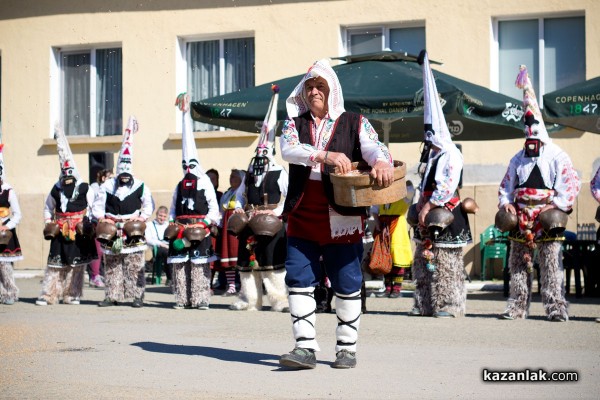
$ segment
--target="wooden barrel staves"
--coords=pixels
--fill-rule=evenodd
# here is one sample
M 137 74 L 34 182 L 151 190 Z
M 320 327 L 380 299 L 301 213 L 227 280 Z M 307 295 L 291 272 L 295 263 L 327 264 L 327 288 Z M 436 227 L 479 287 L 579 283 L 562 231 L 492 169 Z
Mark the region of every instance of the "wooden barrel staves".
M 394 181 L 390 186 L 386 187 L 379 186 L 374 178 L 370 176 L 371 167 L 362 162 L 356 162 L 352 163 L 352 171 L 345 174 L 339 174 L 337 168 L 330 176 L 334 191 L 334 199 L 337 205 L 352 207 L 360 207 L 392 203 L 406 197 L 406 164 L 401 161 L 394 161 Z

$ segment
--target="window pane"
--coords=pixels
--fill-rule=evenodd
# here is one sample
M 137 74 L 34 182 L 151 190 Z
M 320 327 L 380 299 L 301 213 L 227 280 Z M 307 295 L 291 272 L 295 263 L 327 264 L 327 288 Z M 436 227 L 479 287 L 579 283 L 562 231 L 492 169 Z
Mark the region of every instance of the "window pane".
M 523 20 L 521 21 L 505 21 L 499 22 L 499 88 L 501 93 L 518 99 L 522 99 L 522 91 L 515 87 L 515 80 L 519 71 L 519 65 L 523 64 L 527 66 L 536 93 L 538 93 L 539 83 L 539 74 L 537 73 L 539 66 L 538 33 L 538 20 Z
M 90 53 L 83 53 L 81 54 L 62 54 L 63 78 L 63 127 L 66 135 L 88 135 L 90 131 L 90 117 L 89 113 L 90 101 Z
M 205 41 L 187 43 L 186 59 L 187 63 L 187 88 L 193 102 L 215 96 L 219 94 L 219 81 L 220 77 L 219 70 L 219 40 Z M 217 127 L 207 124 L 194 121 L 194 131 L 206 131 L 219 129 Z
M 233 92 L 242 89 L 254 86 L 254 66 L 255 62 L 254 58 L 255 54 L 254 49 L 254 38 L 246 38 L 242 39 L 230 39 L 224 41 L 225 53 L 225 93 Z
M 545 91 L 550 92 L 585 80 L 585 63 L 586 59 L 585 46 L 585 21 L 584 17 L 574 17 L 572 18 L 567 18 L 545 19 L 544 24 L 545 54 L 544 53 L 545 83 Z
M 390 29 L 390 40 L 389 42 L 391 51 L 403 51 L 414 55 L 418 55 L 422 49 L 426 49 L 425 32 L 425 28 L 421 27 L 415 28 L 402 28 Z
M 350 54 L 361 54 L 368 53 L 377 52 L 382 50 L 382 35 L 380 29 L 372 32 L 367 33 L 355 34 L 350 33 Z
M 97 109 L 96 124 L 96 136 L 120 135 L 122 132 L 122 52 L 120 48 L 98 50 L 96 54 L 96 105 Z

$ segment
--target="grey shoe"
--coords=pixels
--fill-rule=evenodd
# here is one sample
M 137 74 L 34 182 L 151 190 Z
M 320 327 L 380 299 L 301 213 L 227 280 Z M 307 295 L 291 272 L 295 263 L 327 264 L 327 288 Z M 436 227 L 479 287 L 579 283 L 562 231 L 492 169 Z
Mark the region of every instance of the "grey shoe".
M 143 306 L 143 300 L 140 298 L 135 298 L 132 303 L 132 307 L 135 308 L 142 308 Z
M 198 307 L 199 310 L 209 310 L 209 303 L 205 302 L 201 302 Z
M 357 362 L 356 357 L 356 353 L 343 349 L 336 353 L 336 359 L 332 365 L 333 368 L 342 369 L 347 369 L 356 367 Z
M 316 367 L 316 358 L 314 350 L 310 349 L 296 347 L 290 352 L 281 356 L 279 360 L 280 365 L 291 368 L 302 369 L 312 369 Z
M 36 300 L 35 304 L 39 306 L 47 306 L 48 304 L 47 300 L 46 300 L 42 298 Z
M 15 301 L 14 299 L 5 299 L 3 302 L 3 304 L 8 305 L 12 305 L 16 302 Z
M 99 303 L 98 304 L 99 307 L 103 307 L 116 306 L 118 303 L 115 301 L 110 300 L 109 298 L 105 298 L 104 300 Z
M 564 316 L 560 315 L 555 315 L 550 318 L 550 320 L 553 322 L 566 322 L 567 320 L 568 319 Z
M 408 312 L 408 316 L 422 316 L 421 312 L 418 307 L 414 307 Z
M 183 309 L 186 307 L 183 304 L 177 303 L 172 307 L 175 309 Z
M 499 316 L 499 319 L 510 320 L 514 320 L 514 318 L 511 314 L 507 312 L 508 313 L 505 313 Z
M 444 311 L 439 311 L 435 313 L 434 312 L 433 317 L 438 318 L 452 318 L 456 317 L 452 314 L 448 312 Z

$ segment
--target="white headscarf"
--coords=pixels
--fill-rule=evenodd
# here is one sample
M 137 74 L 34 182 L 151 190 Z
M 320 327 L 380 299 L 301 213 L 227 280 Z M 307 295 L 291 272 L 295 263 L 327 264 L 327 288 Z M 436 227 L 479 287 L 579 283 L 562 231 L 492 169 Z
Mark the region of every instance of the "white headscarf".
M 135 116 L 130 116 L 128 123 L 123 135 L 123 139 L 122 144 L 118 158 L 116 170 L 116 174 L 117 176 L 123 173 L 128 173 L 133 176 L 132 160 L 133 156 L 133 141 L 134 135 L 138 130 L 138 124 L 137 120 Z
M 290 118 L 297 117 L 310 110 L 309 104 L 306 98 L 305 83 L 308 79 L 319 77 L 324 78 L 327 82 L 329 87 L 328 106 L 329 117 L 335 121 L 345 110 L 342 89 L 338 78 L 335 72 L 330 65 L 328 59 L 321 59 L 313 64 L 309 69 L 307 73 L 286 100 L 286 109 Z

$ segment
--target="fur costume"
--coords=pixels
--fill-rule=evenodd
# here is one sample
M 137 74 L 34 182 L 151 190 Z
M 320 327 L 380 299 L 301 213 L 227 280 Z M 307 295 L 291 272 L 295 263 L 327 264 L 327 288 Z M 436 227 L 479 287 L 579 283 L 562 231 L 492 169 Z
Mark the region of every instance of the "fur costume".
M 13 270 L 12 263 L 8 262 L 0 262 L 0 304 L 5 303 L 9 303 L 18 301 L 19 290 L 15 282 L 14 278 L 14 274 Z
M 94 200 L 94 193 L 87 183 L 82 181 L 79 174 L 66 137 L 62 129 L 56 127 L 55 134 L 59 156 L 60 172 L 59 179 L 53 186 L 46 199 L 44 211 L 45 223 L 59 226 L 60 232 L 50 239 L 50 249 L 41 292 L 36 305 L 56 304 L 62 297 L 64 304 L 78 304 L 83 294 L 84 275 L 87 265 L 98 256 L 94 240 L 91 233 L 84 234 L 76 229 L 78 224 L 87 225 L 88 230 L 93 229 L 89 218 L 91 211 L 91 206 Z
M 184 93 L 178 96 L 176 103 L 182 114 L 183 129 L 182 134 L 182 167 L 184 176 L 174 190 L 170 211 L 170 219 L 175 222 L 171 225 L 177 228 L 177 235 L 170 240 L 167 263 L 172 265 L 174 277 L 173 288 L 176 303 L 174 308 L 189 307 L 204 309 L 209 307 L 210 293 L 210 262 L 215 261 L 216 257 L 213 247 L 210 227 L 218 225 L 220 218 L 219 207 L 214 187 L 199 162 L 198 154 L 193 135 L 189 104 L 189 96 Z M 203 229 L 205 236 L 199 240 L 188 239 L 186 233 L 193 229 Z
M 423 70 L 424 92 L 424 103 L 425 143 L 421 161 L 426 163 L 421 184 L 421 196 L 416 207 L 419 212 L 426 206 L 441 207 L 452 212 L 453 222 L 436 236 L 431 235 L 425 226 L 420 225 L 415 228 L 414 240 L 417 244 L 413 269 L 413 277 L 416 282 L 414 297 L 414 307 L 410 315 L 432 315 L 438 317 L 457 317 L 464 316 L 466 311 L 466 289 L 464 279 L 464 263 L 461 248 L 471 241 L 471 234 L 467 215 L 460 205 L 461 201 L 458 191 L 458 187 L 463 164 L 462 154 L 453 143 L 445 121 L 434 78 L 428 59 L 427 53 L 423 50 L 418 58 Z
M 12 304 L 18 300 L 18 295 L 19 291 L 14 279 L 13 262 L 23 259 L 19 242 L 17 235 L 16 228 L 21 219 L 21 211 L 16 193 L 9 183 L 6 182 L 5 173 L 5 166 L 3 158 L 4 144 L 0 143 L 0 225 L 5 227 L 12 235 L 7 244 L 0 244 L 0 303 L 5 304 Z
M 565 212 L 570 212 L 580 189 L 580 181 L 568 155 L 552 142 L 548 135 L 537 103 L 536 96 L 525 66 L 521 66 L 516 82 L 517 87 L 523 89 L 525 133 L 526 139 L 524 149 L 520 151 L 511 159 L 506 173 L 499 187 L 499 208 L 507 210 L 512 206 L 516 212 L 518 225 L 509 235 L 511 242 L 509 261 L 509 270 L 511 274 L 509 301 L 502 319 L 527 318 L 531 300 L 532 272 L 536 250 L 540 268 L 542 300 L 548 320 L 559 321 L 568 321 L 568 304 L 564 296 L 564 280 L 561 259 L 561 246 L 562 234 L 556 235 L 544 231 L 538 217 L 542 211 L 551 206 Z
M 128 237 L 122 229 L 123 225 L 129 221 L 146 221 L 151 217 L 154 207 L 150 190 L 144 182 L 134 177 L 132 164 L 134 135 L 138 129 L 137 119 L 131 116 L 124 134 L 116 170 L 116 176 L 107 180 L 100 186 L 100 190 L 93 204 L 93 215 L 100 222 L 115 223 L 118 229 L 114 239 L 102 244 L 102 249 L 105 259 L 105 300 L 98 305 L 105 306 L 111 303 L 123 301 L 130 298 L 134 299 L 133 307 L 141 307 L 143 300 L 145 288 L 145 276 L 144 276 L 146 241 L 144 236 Z
M 239 241 L 237 267 L 240 273 L 240 293 L 238 301 L 231 305 L 231 310 L 261 310 L 264 291 L 264 286 L 272 311 L 288 311 L 287 289 L 285 283 L 285 255 L 286 239 L 285 226 L 273 236 L 255 235 L 250 228 L 246 227 L 238 236 Z M 288 178 L 287 172 L 274 159 L 275 131 L 277 124 L 276 112 L 279 88 L 273 84 L 273 93 L 269 108 L 263 123 L 256 152 L 250 163 L 245 179 L 240 187 L 239 192 L 245 194 L 246 208 L 250 218 L 257 216 L 261 207 L 271 211 L 272 215 L 280 217 L 283 206 L 283 200 L 287 194 Z

